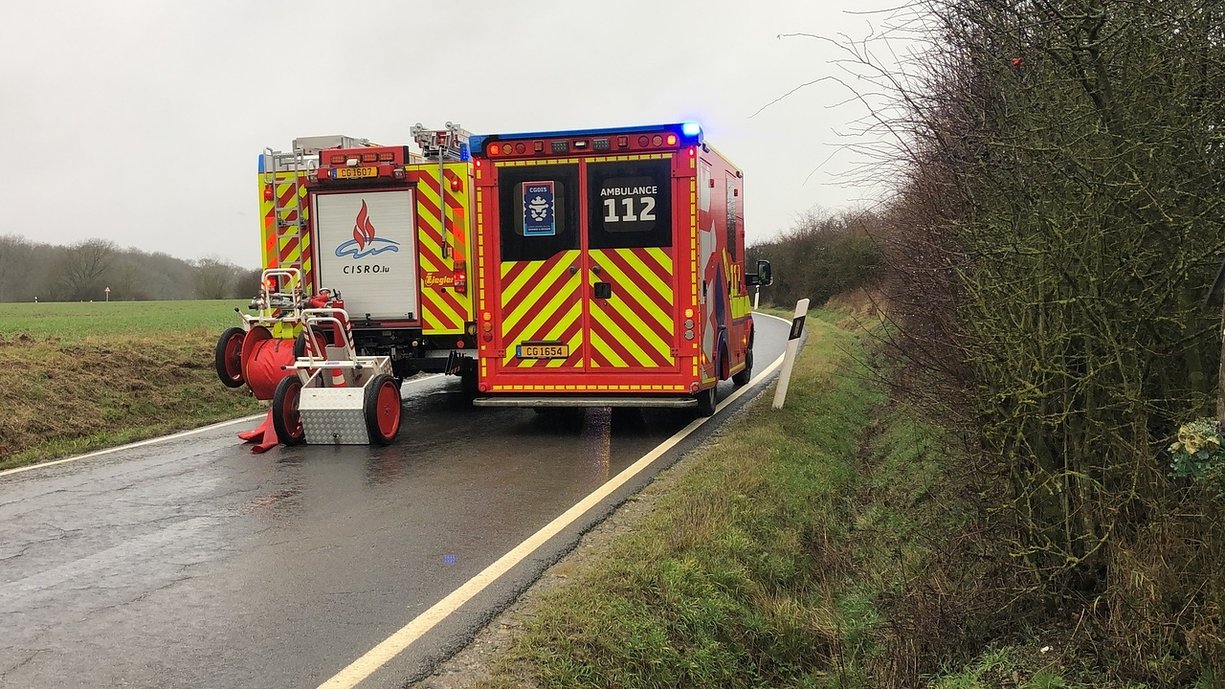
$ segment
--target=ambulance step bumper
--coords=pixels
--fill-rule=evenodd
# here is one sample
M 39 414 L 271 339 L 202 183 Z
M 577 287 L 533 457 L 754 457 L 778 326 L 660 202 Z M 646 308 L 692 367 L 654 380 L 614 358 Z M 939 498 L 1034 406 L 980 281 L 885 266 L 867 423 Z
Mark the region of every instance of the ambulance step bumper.
M 693 408 L 697 406 L 697 400 L 691 397 L 600 396 L 500 396 L 496 397 L 479 397 L 473 400 L 473 406 L 490 407 L 558 407 L 581 408 L 609 407 L 650 408 Z

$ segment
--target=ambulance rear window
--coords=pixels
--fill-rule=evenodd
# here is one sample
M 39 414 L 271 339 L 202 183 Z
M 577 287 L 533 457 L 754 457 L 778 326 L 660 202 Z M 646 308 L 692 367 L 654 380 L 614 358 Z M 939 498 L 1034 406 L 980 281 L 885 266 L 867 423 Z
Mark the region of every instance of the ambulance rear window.
M 672 245 L 671 161 L 667 159 L 592 163 L 588 167 L 589 246 L 594 248 L 668 247 Z
M 578 224 L 578 165 L 563 165 L 534 165 L 499 169 L 499 196 L 501 239 L 501 261 L 545 260 L 560 251 L 579 248 Z

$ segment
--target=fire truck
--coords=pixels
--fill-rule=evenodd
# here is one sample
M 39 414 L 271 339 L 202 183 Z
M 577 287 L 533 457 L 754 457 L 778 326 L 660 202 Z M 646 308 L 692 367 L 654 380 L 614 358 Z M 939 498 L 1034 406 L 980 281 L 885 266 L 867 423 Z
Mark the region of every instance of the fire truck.
M 742 172 L 708 144 L 696 122 L 619 128 L 484 135 L 470 139 L 475 174 L 478 376 L 477 406 L 580 407 L 690 407 L 707 416 L 716 410 L 718 381 L 732 378 L 737 386 L 748 382 L 752 373 L 754 329 L 747 286 L 769 283 L 770 264 L 762 260 L 752 274 L 745 271 Z
M 291 287 L 308 296 L 324 292 L 343 302 L 357 355 L 390 357 L 393 374 L 399 379 L 424 370 L 462 375 L 466 389 L 476 391 L 474 302 L 470 287 L 473 269 L 470 213 L 473 182 L 468 152 L 468 132 L 449 122 L 443 130 L 428 130 L 417 123 L 410 132 L 421 153 L 413 153 L 407 145 L 381 146 L 361 137 L 331 136 L 296 138 L 289 151 L 264 150 L 259 165 L 263 267 L 285 275 L 299 270 L 303 285 Z M 273 329 L 275 338 L 300 338 L 301 325 L 290 319 Z M 291 292 L 283 284 L 273 291 Z

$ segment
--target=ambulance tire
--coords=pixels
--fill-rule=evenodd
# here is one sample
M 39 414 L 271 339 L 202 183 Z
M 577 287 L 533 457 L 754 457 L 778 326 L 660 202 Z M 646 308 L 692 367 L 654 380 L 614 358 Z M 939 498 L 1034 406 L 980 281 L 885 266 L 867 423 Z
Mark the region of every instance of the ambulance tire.
M 245 381 L 243 377 L 241 366 L 241 358 L 242 346 L 246 333 L 245 329 L 238 327 L 231 327 L 224 331 L 218 340 L 215 351 L 215 366 L 219 379 L 226 387 L 233 388 L 241 387 Z
M 695 396 L 697 401 L 697 411 L 699 416 L 704 417 L 711 417 L 715 412 L 717 404 L 717 385 L 712 385 L 706 390 L 698 392 Z
M 745 360 L 745 367 L 739 372 L 733 375 L 732 379 L 735 387 L 741 387 L 747 384 L 752 379 L 753 359 L 752 342 L 746 351 Z
M 304 431 L 299 410 L 299 405 L 302 383 L 298 376 L 295 374 L 284 377 L 278 384 L 273 394 L 272 401 L 272 415 L 273 425 L 280 441 L 287 446 L 302 445 L 305 441 Z
M 368 435 L 372 444 L 387 446 L 395 440 L 400 430 L 402 413 L 402 406 L 399 389 L 395 379 L 389 374 L 378 374 L 365 386 L 363 402 L 363 412 Z

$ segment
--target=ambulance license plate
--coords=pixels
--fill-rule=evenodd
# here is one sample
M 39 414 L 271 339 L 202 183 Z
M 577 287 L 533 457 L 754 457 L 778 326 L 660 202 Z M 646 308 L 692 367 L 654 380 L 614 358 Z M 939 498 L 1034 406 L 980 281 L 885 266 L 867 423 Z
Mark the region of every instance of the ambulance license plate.
M 570 352 L 569 345 L 565 343 L 554 342 L 550 343 L 526 343 L 518 345 L 516 349 L 516 354 L 517 358 L 528 359 L 564 359 L 570 357 Z
M 335 177 L 339 179 L 352 179 L 374 177 L 378 177 L 378 168 L 375 166 L 364 166 L 360 167 L 345 167 L 335 168 Z

